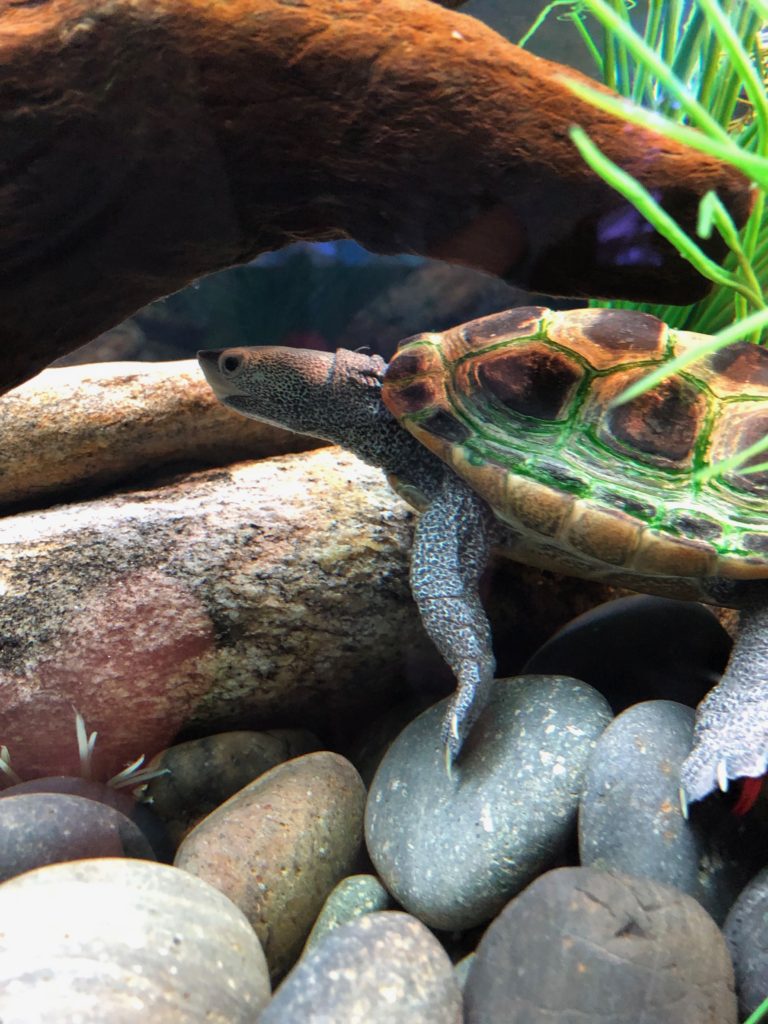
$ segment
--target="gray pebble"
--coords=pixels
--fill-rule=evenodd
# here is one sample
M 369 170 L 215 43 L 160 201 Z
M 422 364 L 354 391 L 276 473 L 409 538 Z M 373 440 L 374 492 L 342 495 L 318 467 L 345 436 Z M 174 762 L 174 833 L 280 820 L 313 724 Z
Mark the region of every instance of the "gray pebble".
M 0 798 L 0 882 L 30 870 L 48 864 L 94 857 L 132 857 L 155 860 L 152 848 L 138 827 L 117 809 L 87 798 L 59 793 L 29 793 Z
M 463 930 L 489 919 L 516 892 L 554 860 L 572 834 L 587 760 L 596 739 L 611 719 L 607 701 L 591 687 L 568 677 L 530 676 L 496 682 L 489 705 L 474 726 L 451 777 L 447 776 L 440 733 L 447 702 L 443 700 L 413 721 L 391 745 L 374 779 L 366 809 L 366 838 L 371 858 L 386 887 L 403 907 L 433 928 Z
M 639 1024 L 736 1024 L 736 1001 L 733 989 L 733 972 L 725 941 L 715 923 L 698 902 L 675 889 L 650 880 L 610 874 L 587 868 L 561 868 L 543 875 L 511 902 L 484 933 L 464 989 L 466 1024 Z
M 0 884 L 0 1020 L 8 1024 L 55 1021 L 59 1024 L 122 1024 L 144 1021 L 154 1024 L 214 1024 L 252 1024 L 270 997 L 265 957 L 256 936 L 241 912 L 220 892 L 186 872 L 154 862 L 109 858 L 50 865 Z
M 724 927 L 724 931 L 734 964 L 740 1011 L 745 1018 L 753 1013 L 760 1004 L 768 995 L 768 867 L 757 874 L 741 893 L 728 914 Z
M 393 910 L 365 915 L 336 929 L 325 936 L 285 979 L 259 1020 L 259 1024 L 387 1024 L 462 1024 L 462 998 L 449 958 L 437 940 L 426 927 L 410 915 Z
M 375 876 L 367 874 L 351 875 L 341 881 L 328 896 L 307 940 L 304 951 L 304 955 L 326 934 L 338 927 L 365 914 L 390 909 L 393 901 L 387 891 Z
M 679 770 L 692 745 L 694 710 L 672 701 L 654 701 L 636 705 L 619 715 L 599 738 L 589 764 L 579 815 L 580 858 L 582 865 L 649 878 L 675 886 L 698 900 L 719 924 L 750 875 L 750 858 L 746 856 L 749 825 L 731 817 L 728 827 L 720 830 L 711 814 L 702 822 L 696 807 L 692 808 L 691 821 L 684 820 L 679 801 Z

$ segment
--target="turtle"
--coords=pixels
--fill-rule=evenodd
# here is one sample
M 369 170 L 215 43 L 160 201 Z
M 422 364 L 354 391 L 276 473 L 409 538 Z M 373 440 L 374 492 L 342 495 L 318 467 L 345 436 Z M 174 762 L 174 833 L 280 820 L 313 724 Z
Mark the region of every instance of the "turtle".
M 442 737 L 449 766 L 457 759 L 464 740 L 488 700 L 495 668 L 490 627 L 479 596 L 479 581 L 492 547 L 525 564 L 649 593 L 741 609 L 739 632 L 723 678 L 698 706 L 693 748 L 680 773 L 684 807 L 737 778 L 760 778 L 768 761 L 768 470 L 743 465 L 707 479 L 701 471 L 743 451 L 768 432 L 768 350 L 744 341 L 703 355 L 637 398 L 619 401 L 629 385 L 665 361 L 709 341 L 710 336 L 674 329 L 650 314 L 634 310 L 592 307 L 557 311 L 541 306 L 524 306 L 495 313 L 440 332 L 422 333 L 402 341 L 388 365 L 380 356 L 340 349 L 334 353 L 274 346 L 203 351 L 197 354 L 205 376 L 220 401 L 241 414 L 336 443 L 384 471 L 395 490 L 419 512 L 411 553 L 410 585 L 426 631 L 455 674 L 457 685 L 444 720 Z

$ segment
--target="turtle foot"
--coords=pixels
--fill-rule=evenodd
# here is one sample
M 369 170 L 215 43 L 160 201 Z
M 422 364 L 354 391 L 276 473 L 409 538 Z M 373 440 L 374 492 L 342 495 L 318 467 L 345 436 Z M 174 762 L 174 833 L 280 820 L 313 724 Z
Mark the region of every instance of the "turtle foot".
M 706 696 L 697 709 L 692 750 L 681 767 L 681 792 L 689 802 L 701 800 L 717 788 L 726 792 L 731 781 L 741 778 L 755 779 L 765 774 L 768 767 L 768 594 L 762 588 L 754 593 L 742 612 L 732 654 L 720 683 Z
M 758 779 L 768 772 L 768 754 L 757 757 L 745 752 L 740 755 L 723 755 L 717 750 L 708 751 L 703 748 L 695 748 L 684 762 L 681 771 L 681 797 L 688 803 L 699 801 L 718 789 L 723 792 L 727 792 L 731 783 L 739 779 Z
M 687 802 L 699 801 L 717 789 L 726 792 L 731 782 L 741 778 L 760 778 L 768 769 L 768 694 L 758 701 L 755 694 L 740 694 L 741 701 L 731 699 L 733 695 L 719 686 L 700 704 L 695 728 L 693 748 L 681 767 L 681 791 Z
M 461 673 L 457 690 L 450 702 L 442 722 L 441 739 L 445 756 L 446 772 L 451 778 L 454 766 L 460 754 L 465 741 L 475 723 L 488 702 L 493 682 L 493 666 L 472 664 L 470 668 Z

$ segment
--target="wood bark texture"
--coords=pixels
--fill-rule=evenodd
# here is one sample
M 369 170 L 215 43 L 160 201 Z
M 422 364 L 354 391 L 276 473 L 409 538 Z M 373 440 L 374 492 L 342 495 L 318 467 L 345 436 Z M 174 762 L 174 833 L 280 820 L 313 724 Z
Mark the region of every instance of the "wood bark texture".
M 673 215 L 692 227 L 701 194 L 715 188 L 740 224 L 752 201 L 745 179 L 719 162 L 617 120 L 575 98 L 564 82 L 575 73 L 511 45 L 477 20 L 425 0 L 13 0 L 0 10 L 0 390 L 8 389 L 153 300 L 202 275 L 301 239 L 355 238 L 374 251 L 419 253 L 470 264 L 547 294 L 614 296 L 686 303 L 702 295 L 706 283 L 581 162 L 567 134 L 577 121 L 606 153 L 653 190 Z

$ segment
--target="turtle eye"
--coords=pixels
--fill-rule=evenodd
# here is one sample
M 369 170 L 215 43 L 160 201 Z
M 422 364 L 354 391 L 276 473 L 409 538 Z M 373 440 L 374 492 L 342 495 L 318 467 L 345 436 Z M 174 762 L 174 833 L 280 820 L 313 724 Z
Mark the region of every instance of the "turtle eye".
M 233 374 L 239 369 L 242 363 L 242 357 L 239 355 L 231 353 L 225 354 L 220 358 L 220 370 L 226 374 Z

